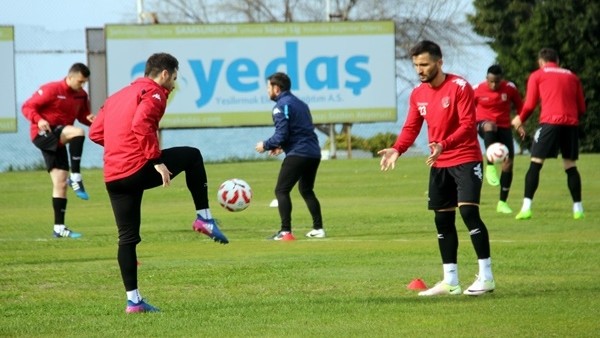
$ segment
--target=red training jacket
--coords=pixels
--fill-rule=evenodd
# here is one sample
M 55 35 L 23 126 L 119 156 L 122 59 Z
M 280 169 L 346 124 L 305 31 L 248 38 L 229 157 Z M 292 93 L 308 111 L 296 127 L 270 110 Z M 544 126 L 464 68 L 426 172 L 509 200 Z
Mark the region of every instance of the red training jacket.
M 31 122 L 30 131 L 30 136 L 32 140 L 37 136 L 39 132 L 38 123 L 40 119 L 46 120 L 52 128 L 62 125 L 62 126 L 73 125 L 76 120 L 87 126 L 91 124 L 86 117 L 91 114 L 87 92 L 83 90 L 76 91 L 67 86 L 66 78 L 61 81 L 50 82 L 41 86 L 22 106 L 22 112 L 27 119 Z
M 427 83 L 422 83 L 413 90 L 410 97 L 408 114 L 404 125 L 393 147 L 402 155 L 414 142 L 420 131 L 424 120 L 427 121 L 429 143 L 433 142 L 440 143 L 444 149 L 432 167 L 450 167 L 470 162 L 482 161 L 482 156 L 476 130 L 475 109 L 472 86 L 464 79 L 452 74 L 446 74 L 446 78 L 440 86 L 433 88 Z
M 548 62 L 541 68 L 531 73 L 527 83 L 525 103 L 519 115 L 522 122 L 525 122 L 537 105 L 541 99 L 541 110 L 539 120 L 540 123 L 575 126 L 579 124 L 579 119 L 584 113 L 586 108 L 582 85 L 578 77 L 570 71 L 566 69 L 558 67 L 556 63 Z
M 474 87 L 474 98 L 476 106 L 476 121 L 493 121 L 498 127 L 507 128 L 511 128 L 511 103 L 515 110 L 515 115 L 521 111 L 523 104 L 521 96 L 513 82 L 501 81 L 497 90 L 491 90 L 485 80 Z
M 158 137 L 158 129 L 160 121 L 165 112 L 169 91 L 151 79 L 145 77 L 136 79 L 133 83 L 107 98 L 91 126 L 89 136 L 92 141 L 104 147 L 104 181 L 108 182 L 127 177 L 135 173 L 150 160 L 158 159 L 161 154 Z

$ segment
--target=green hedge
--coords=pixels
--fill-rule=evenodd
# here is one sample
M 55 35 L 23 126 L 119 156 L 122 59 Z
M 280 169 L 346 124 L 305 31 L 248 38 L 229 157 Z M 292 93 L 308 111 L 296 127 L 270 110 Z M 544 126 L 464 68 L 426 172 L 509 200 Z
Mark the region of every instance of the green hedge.
M 391 133 L 379 133 L 369 138 L 364 138 L 359 136 L 353 135 L 351 137 L 351 149 L 356 149 L 368 151 L 372 153 L 375 156 L 379 150 L 390 147 L 396 141 L 397 134 Z M 347 144 L 346 142 L 347 138 L 347 134 L 337 134 L 336 137 L 336 149 L 343 150 L 347 149 Z M 330 144 L 330 140 L 328 138 L 324 146 L 324 149 L 328 149 Z

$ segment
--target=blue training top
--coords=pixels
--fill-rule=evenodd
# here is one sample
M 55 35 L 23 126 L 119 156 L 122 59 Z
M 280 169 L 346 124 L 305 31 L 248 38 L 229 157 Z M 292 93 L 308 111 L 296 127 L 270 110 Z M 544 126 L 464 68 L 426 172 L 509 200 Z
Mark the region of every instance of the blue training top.
M 275 127 L 275 131 L 273 135 L 264 142 L 264 150 L 271 150 L 281 147 L 288 157 L 290 155 L 313 158 L 321 158 L 321 152 L 316 133 L 315 133 L 310 110 L 307 104 L 298 98 L 289 91 L 286 91 L 279 94 L 275 99 L 276 104 L 272 112 L 272 116 Z

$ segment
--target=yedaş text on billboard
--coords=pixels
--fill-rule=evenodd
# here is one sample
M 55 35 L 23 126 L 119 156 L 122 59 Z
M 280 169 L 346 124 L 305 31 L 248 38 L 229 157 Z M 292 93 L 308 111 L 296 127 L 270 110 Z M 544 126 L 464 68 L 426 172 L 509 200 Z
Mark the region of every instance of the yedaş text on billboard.
M 107 25 L 105 29 L 107 60 L 108 94 L 113 93 L 143 74 L 146 59 L 155 52 L 167 52 L 178 58 L 180 65 L 176 89 L 170 96 L 167 111 L 161 123 L 162 128 L 209 127 L 270 125 L 272 103 L 266 95 L 266 77 L 277 71 L 287 72 L 293 82 L 292 91 L 310 105 L 315 123 L 396 121 L 396 95 L 394 23 L 390 21 L 373 22 L 300 23 L 188 25 Z

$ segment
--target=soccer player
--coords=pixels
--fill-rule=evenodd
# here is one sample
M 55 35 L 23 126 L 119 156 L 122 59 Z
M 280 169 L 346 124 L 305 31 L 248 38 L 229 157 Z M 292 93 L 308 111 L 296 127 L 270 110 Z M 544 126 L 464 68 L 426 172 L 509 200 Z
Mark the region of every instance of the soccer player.
M 178 60 L 170 54 L 158 53 L 150 56 L 146 63 L 144 77 L 140 78 L 109 97 L 100 110 L 90 130 L 90 139 L 104 147 L 104 178 L 117 226 L 119 238 L 117 257 L 127 297 L 126 313 L 155 312 L 159 310 L 144 301 L 138 289 L 137 259 L 136 246 L 140 243 L 141 205 L 144 190 L 159 186 L 168 187 L 172 179 L 184 170 L 187 187 L 191 194 L 196 211 L 196 218 L 192 226 L 195 231 L 205 234 L 217 242 L 227 244 L 228 240 L 220 231 L 210 212 L 207 191 L 207 177 L 201 153 L 198 149 L 190 147 L 177 147 L 160 150 L 158 132 L 159 123 L 165 112 L 168 94 L 173 90 L 178 73 Z
M 586 108 L 582 85 L 578 77 L 569 70 L 559 67 L 559 59 L 558 54 L 555 50 L 548 48 L 542 48 L 538 54 L 538 61 L 539 69 L 531 73 L 527 83 L 525 102 L 519 115 L 513 118 L 512 124 L 523 138 L 525 134 L 522 125 L 536 108 L 538 101 L 542 103 L 539 118 L 539 128 L 536 130 L 531 149 L 531 162 L 525 177 L 524 199 L 521 210 L 516 216 L 516 220 L 526 220 L 532 217 L 531 207 L 533 198 L 539 183 L 539 174 L 546 158 L 557 158 L 559 149 L 562 155 L 564 169 L 567 175 L 567 183 L 573 202 L 573 219 L 584 219 L 584 212 L 582 204 L 582 189 L 581 178 L 576 166 L 579 152 L 579 142 L 578 127 L 579 121 Z
M 89 126 L 94 119 L 94 115 L 90 113 L 90 107 L 87 93 L 83 88 L 90 75 L 89 67 L 81 63 L 75 63 L 70 68 L 65 79 L 44 84 L 22 105 L 22 113 L 31 122 L 30 133 L 33 144 L 41 150 L 47 170 L 50 175 L 53 187 L 52 192 L 52 204 L 54 212 L 54 221 L 53 236 L 59 238 L 79 238 L 82 234 L 70 230 L 65 224 L 65 218 L 67 203 L 67 183 L 73 189 L 78 197 L 85 200 L 90 199 L 84 187 L 80 170 L 80 166 L 85 136 L 84 129 L 73 125 L 76 120 L 85 125 Z
M 287 74 L 278 72 L 273 74 L 267 78 L 267 92 L 270 99 L 277 102 L 271 113 L 275 127 L 275 133 L 269 138 L 256 144 L 255 150 L 260 153 L 268 151 L 270 155 L 275 156 L 285 152 L 286 156 L 282 163 L 275 189 L 281 223 L 280 230 L 269 239 L 278 240 L 295 240 L 292 231 L 291 218 L 292 206 L 290 193 L 295 184 L 299 183 L 299 191 L 307 206 L 313 221 L 313 229 L 305 235 L 310 238 L 325 238 L 320 204 L 313 190 L 321 157 L 321 153 L 308 105 L 291 93 L 291 81 Z
M 476 105 L 476 117 L 478 134 L 483 139 L 486 150 L 491 144 L 498 142 L 505 144 L 509 150 L 509 155 L 502 165 L 501 177 L 499 181 L 495 165 L 488 160 L 485 175 L 488 183 L 493 186 L 500 186 L 500 194 L 496 212 L 510 214 L 513 210 L 506 204 L 513 177 L 513 170 L 514 148 L 511 126 L 510 110 L 513 106 L 517 113 L 521 110 L 523 103 L 519 92 L 514 84 L 503 79 L 503 69 L 498 65 L 492 65 L 487 69 L 486 81 L 482 82 L 474 87 L 474 97 Z
M 495 284 L 492 272 L 488 231 L 480 216 L 479 205 L 483 175 L 482 170 L 482 155 L 477 137 L 473 89 L 466 80 L 456 75 L 443 72 L 442 67 L 443 62 L 441 49 L 436 43 L 427 40 L 417 43 L 410 51 L 413 64 L 421 82 L 411 93 L 406 121 L 393 147 L 378 151 L 381 156 L 380 166 L 383 171 L 394 168 L 396 160 L 413 144 L 426 120 L 430 152 L 425 162 L 430 167 L 428 208 L 434 211 L 434 222 L 437 229 L 438 243 L 443 265 L 443 280 L 431 288 L 419 293 L 420 296 L 459 295 L 462 291 L 459 281 L 457 266 L 458 237 L 455 222 L 457 205 L 464 222 L 469 231 L 472 243 L 478 258 L 479 273 L 475 281 L 463 293 L 467 295 L 481 295 L 495 290 Z

